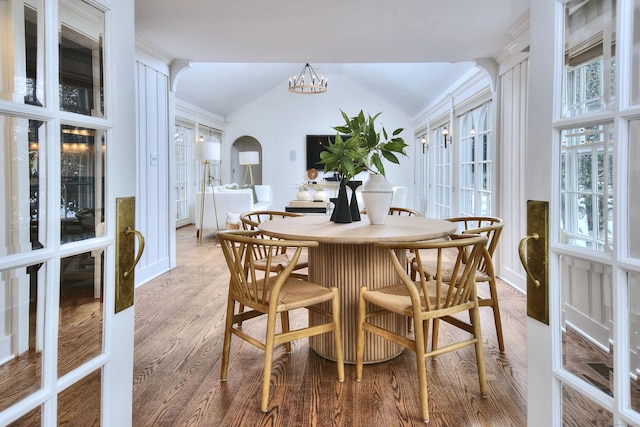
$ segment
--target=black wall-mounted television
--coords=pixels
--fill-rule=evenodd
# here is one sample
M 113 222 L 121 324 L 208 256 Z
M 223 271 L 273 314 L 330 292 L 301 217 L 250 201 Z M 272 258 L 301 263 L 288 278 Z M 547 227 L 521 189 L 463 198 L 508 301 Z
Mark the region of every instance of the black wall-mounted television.
M 313 168 L 319 171 L 324 171 L 324 165 L 318 162 L 321 162 L 320 153 L 329 145 L 329 141 L 334 144 L 336 136 L 335 134 L 331 135 L 306 135 L 306 170 Z M 345 140 L 349 136 L 342 136 Z
M 324 165 L 320 163 L 320 153 L 329 145 L 329 141 L 335 142 L 335 135 L 306 135 L 306 170 L 314 168 L 319 171 L 324 171 Z

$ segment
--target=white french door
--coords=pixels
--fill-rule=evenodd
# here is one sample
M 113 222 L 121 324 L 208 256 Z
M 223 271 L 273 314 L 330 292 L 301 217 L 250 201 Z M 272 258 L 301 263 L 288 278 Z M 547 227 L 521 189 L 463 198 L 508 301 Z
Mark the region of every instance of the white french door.
M 0 182 L 2 190 L 0 201 L 0 383 L 0 425 L 39 426 L 72 425 L 131 425 L 134 308 L 130 307 L 115 314 L 116 198 L 135 195 L 135 150 L 134 49 L 134 4 L 126 0 L 99 1 L 65 0 L 0 0 Z M 112 23 L 117 23 L 117 31 L 112 31 Z
M 640 425 L 640 390 L 638 386 L 640 366 L 640 228 L 636 225 L 640 209 L 640 195 L 636 189 L 640 172 L 640 0 L 531 1 L 531 37 L 529 113 L 527 146 L 526 199 L 549 201 L 549 326 L 530 318 L 527 323 L 528 343 L 528 423 L 532 426 L 544 425 L 563 426 L 602 425 L 623 426 Z

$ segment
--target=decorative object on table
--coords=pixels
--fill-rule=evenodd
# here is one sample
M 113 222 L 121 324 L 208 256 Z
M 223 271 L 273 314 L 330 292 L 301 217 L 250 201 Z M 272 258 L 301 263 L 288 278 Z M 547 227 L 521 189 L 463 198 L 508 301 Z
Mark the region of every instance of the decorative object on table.
M 324 76 L 319 77 L 309 63 L 306 63 L 298 77 L 294 76 L 289 79 L 289 83 L 288 90 L 293 93 L 304 94 L 319 94 L 327 91 L 328 81 Z
M 308 190 L 309 190 L 309 184 L 305 183 L 301 183 L 303 184 L 294 184 L 295 187 L 297 191 L 296 198 L 296 200 L 305 201 L 310 201 L 312 200 L 311 195 Z
M 335 198 L 330 198 L 329 201 L 328 207 L 327 209 L 330 214 L 330 221 L 332 221 L 332 223 L 335 219 L 335 208 L 337 201 L 337 197 Z
M 393 197 L 393 186 L 387 181 L 383 175 L 379 174 L 370 174 L 368 179 L 363 186 L 362 193 L 363 200 L 369 220 L 371 224 L 385 224 Z
M 313 194 L 313 200 L 316 201 L 326 202 L 328 195 L 324 189 L 324 184 L 322 183 L 315 183 L 317 184 L 313 184 L 314 190 L 315 190 Z
M 204 218 L 204 200 L 207 181 L 214 179 L 210 175 L 210 161 L 219 161 L 221 158 L 221 144 L 216 142 L 195 142 L 192 147 L 192 159 L 202 161 L 201 199 L 199 217 L 199 230 L 197 234 L 198 240 L 202 239 L 202 233 Z M 216 220 L 216 228 L 219 229 L 217 217 L 217 209 L 216 205 L 215 192 L 212 191 L 214 213 Z
M 375 176 L 380 176 L 373 179 L 377 184 L 373 188 L 365 183 L 362 192 L 363 201 L 371 224 L 384 224 L 390 207 L 393 194 L 393 190 L 390 183 L 386 189 L 378 184 L 386 181 L 383 159 L 395 164 L 399 164 L 398 154 L 406 156 L 405 148 L 407 145 L 402 138 L 398 136 L 404 129 L 400 128 L 393 131 L 390 140 L 384 126 L 380 132 L 376 132 L 375 121 L 381 113 L 365 116 L 362 109 L 357 116 L 351 118 L 341 110 L 345 124 L 333 127 L 338 133 L 334 143 L 330 143 L 325 150 L 321 152 L 321 163 L 325 165 L 325 171 L 334 170 L 343 178 L 349 180 L 359 173 L 366 170 L 370 172 L 370 179 Z M 349 138 L 344 138 L 340 135 L 347 135 Z
M 336 205 L 334 209 L 333 220 L 336 223 L 352 223 L 351 212 L 349 202 L 347 195 L 346 186 L 346 180 L 342 179 L 340 183 Z
M 358 181 L 350 180 L 346 184 L 352 191 L 350 201 L 350 209 L 351 217 L 352 221 L 360 221 L 361 219 L 360 210 L 357 199 L 356 189 L 362 185 L 362 181 Z
M 310 181 L 314 181 L 318 176 L 318 172 L 315 168 L 311 168 L 307 170 L 306 175 L 308 180 Z
M 251 166 L 256 165 L 260 163 L 260 156 L 258 151 L 246 151 L 239 153 L 239 164 L 246 167 L 245 173 L 243 181 L 243 185 L 247 185 L 247 174 L 250 178 L 250 184 L 254 186 L 254 181 L 253 179 Z
M 329 202 L 325 201 L 309 201 L 293 200 L 289 202 L 289 206 L 294 207 L 315 207 L 313 208 L 319 207 L 326 208 Z

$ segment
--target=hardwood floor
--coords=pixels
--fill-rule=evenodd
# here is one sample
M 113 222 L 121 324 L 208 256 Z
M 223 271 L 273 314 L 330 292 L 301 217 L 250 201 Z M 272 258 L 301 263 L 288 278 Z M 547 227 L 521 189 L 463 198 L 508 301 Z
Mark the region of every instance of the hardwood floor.
M 414 354 L 406 351 L 390 361 L 365 366 L 362 382 L 355 382 L 355 365 L 346 365 L 346 382 L 337 383 L 335 364 L 316 355 L 305 340 L 294 342 L 291 354 L 285 354 L 283 347 L 275 351 L 269 411 L 263 414 L 259 409 L 259 400 L 263 352 L 241 340 L 232 340 L 229 378 L 224 384 L 219 379 L 228 274 L 222 253 L 212 234 L 205 234 L 202 243 L 196 240 L 194 226 L 177 229 L 178 267 L 146 284 L 136 290 L 136 311 L 133 426 L 406 426 L 421 425 Z M 480 398 L 473 347 L 441 356 L 427 363 L 431 419 L 429 426 L 526 426 L 526 297 L 501 282 L 499 286 L 506 352 L 499 353 L 490 310 L 482 309 L 482 317 L 489 395 L 486 399 Z M 244 322 L 243 328 L 259 331 L 263 325 L 258 322 Z M 292 324 L 307 322 L 303 312 L 292 318 Z M 456 331 L 442 328 L 441 339 Z

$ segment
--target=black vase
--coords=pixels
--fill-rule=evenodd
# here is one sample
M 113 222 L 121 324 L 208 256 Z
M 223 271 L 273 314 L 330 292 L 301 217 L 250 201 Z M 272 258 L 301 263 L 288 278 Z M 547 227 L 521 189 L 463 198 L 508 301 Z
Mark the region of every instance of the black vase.
M 358 205 L 356 194 L 356 190 L 361 184 L 362 186 L 362 181 L 353 181 L 353 180 L 346 183 L 352 191 L 351 195 L 350 208 L 351 217 L 352 221 L 360 221 L 361 219 L 360 213 L 360 209 Z
M 329 198 L 329 200 L 333 207 L 331 212 L 330 221 L 332 221 L 332 223 L 335 219 L 336 213 L 337 197 L 335 198 Z
M 338 223 L 351 223 L 352 221 L 350 207 L 348 197 L 347 199 L 346 183 L 343 178 L 340 183 L 338 195 L 336 203 L 332 217 L 333 217 L 333 222 Z

